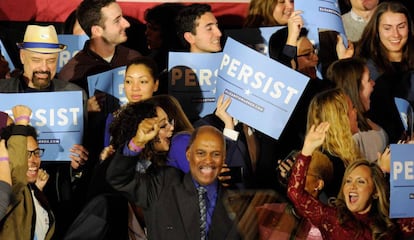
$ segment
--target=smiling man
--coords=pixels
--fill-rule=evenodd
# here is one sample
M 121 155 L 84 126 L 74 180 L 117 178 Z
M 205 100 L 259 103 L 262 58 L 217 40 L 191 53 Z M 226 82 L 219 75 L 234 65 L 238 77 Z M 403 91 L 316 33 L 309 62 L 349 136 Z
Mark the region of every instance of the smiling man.
M 237 224 L 230 219 L 223 202 L 226 191 L 217 180 L 226 155 L 225 141 L 221 131 L 211 126 L 203 126 L 196 129 L 193 133 L 186 153 L 190 166 L 190 172 L 186 174 L 175 168 L 161 168 L 151 174 L 135 172 L 135 168 L 138 158 L 126 153 L 133 151 L 140 151 L 146 146 L 138 144 L 135 148 L 127 144 L 116 153 L 107 170 L 107 181 L 117 190 L 125 193 L 134 200 L 136 205 L 143 208 L 148 232 L 148 239 L 241 239 L 237 230 Z M 151 129 L 137 131 L 136 139 L 146 139 L 155 136 L 158 126 L 151 125 Z M 200 197 L 198 192 L 200 187 L 205 188 L 203 197 L 205 212 L 201 211 Z M 204 216 L 204 225 L 202 229 L 200 216 Z
M 201 53 L 207 53 L 218 52 L 222 50 L 220 39 L 221 39 L 222 34 L 218 26 L 218 22 L 212 12 L 210 4 L 192 4 L 187 6 L 180 11 L 176 19 L 176 26 L 178 34 L 183 44 L 188 48 L 190 52 Z
M 76 11 L 76 16 L 80 25 L 90 39 L 85 42 L 83 49 L 76 54 L 69 62 L 65 64 L 59 73 L 59 78 L 77 84 L 89 94 L 87 77 L 93 75 L 104 72 L 126 65 L 134 59 L 141 56 L 139 52 L 120 45 L 127 40 L 126 29 L 130 27 L 130 23 L 124 18 L 121 7 L 115 0 L 89 0 L 81 2 Z M 104 143 L 105 121 L 108 114 L 113 112 L 119 108 L 119 99 L 102 92 L 100 92 L 88 97 L 88 123 L 85 129 L 85 145 L 88 149 L 90 158 L 94 160 L 84 167 L 83 178 L 86 180 L 97 161 L 100 153 L 104 147 Z
M 64 45 L 59 43 L 57 33 L 53 25 L 46 26 L 32 25 L 28 25 L 25 32 L 23 42 L 16 44 L 20 49 L 20 59 L 23 65 L 23 71 L 21 75 L 16 78 L 4 79 L 0 79 L 0 86 L 1 92 L 27 92 L 50 91 L 81 91 L 81 88 L 75 85 L 55 78 L 59 52 L 63 51 L 67 47 Z
M 120 45 L 127 41 L 126 29 L 130 27 L 130 23 L 124 18 L 121 7 L 113 0 L 91 0 L 81 2 L 76 11 L 76 15 L 80 25 L 90 39 L 86 41 L 82 50 L 71 59 L 68 63 L 64 65 L 59 74 L 59 78 L 68 81 L 72 82 L 82 87 L 88 94 L 88 86 L 87 77 L 96 74 L 110 70 L 121 66 L 125 66 L 131 60 L 142 55 L 138 52 Z M 91 110 L 99 111 L 96 108 Z
M 9 205 L 7 212 L 2 222 L 2 226 L 0 229 L 0 239 L 51 239 L 55 232 L 56 221 L 46 196 L 43 192 L 43 188 L 49 179 L 49 175 L 44 171 L 40 167 L 43 150 L 38 146 L 36 129 L 30 125 L 30 116 L 32 113 L 31 109 L 22 105 L 17 105 L 12 108 L 13 115 L 15 119 L 15 123 L 3 129 L 1 138 L 6 140 L 9 152 L 9 156 L 1 160 L 10 162 L 12 185 L 12 200 Z

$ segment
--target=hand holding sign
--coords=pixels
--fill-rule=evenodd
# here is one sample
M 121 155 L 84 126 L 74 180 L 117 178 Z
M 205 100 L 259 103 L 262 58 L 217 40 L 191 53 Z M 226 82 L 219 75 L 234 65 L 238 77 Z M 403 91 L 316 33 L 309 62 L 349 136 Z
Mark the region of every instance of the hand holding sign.
M 304 24 L 303 21 L 301 14 L 302 14 L 302 11 L 298 10 L 299 11 L 294 11 L 291 15 L 288 20 L 288 36 L 286 44 L 288 45 L 295 46 L 297 45 L 298 38 L 302 28 Z

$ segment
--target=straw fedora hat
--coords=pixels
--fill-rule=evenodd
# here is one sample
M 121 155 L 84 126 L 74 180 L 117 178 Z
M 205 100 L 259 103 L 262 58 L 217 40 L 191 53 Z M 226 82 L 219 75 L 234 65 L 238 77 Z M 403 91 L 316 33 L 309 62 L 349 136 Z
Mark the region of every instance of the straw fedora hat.
M 66 49 L 66 45 L 59 43 L 57 33 L 53 25 L 45 26 L 32 25 L 28 25 L 25 32 L 24 39 L 22 43 L 17 43 L 17 45 L 20 49 L 24 49 L 40 53 L 55 53 L 60 52 Z

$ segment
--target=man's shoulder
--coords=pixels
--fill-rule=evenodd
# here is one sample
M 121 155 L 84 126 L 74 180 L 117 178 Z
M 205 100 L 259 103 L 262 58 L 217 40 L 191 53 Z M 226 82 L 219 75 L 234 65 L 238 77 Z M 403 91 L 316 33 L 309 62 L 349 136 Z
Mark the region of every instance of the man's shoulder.
M 74 56 L 62 67 L 61 71 L 64 71 L 65 69 L 72 68 L 79 64 L 89 64 L 89 62 L 93 62 L 95 61 L 95 57 L 89 54 L 84 50 L 81 50 Z
M 141 57 L 142 55 L 141 53 L 135 50 L 122 45 L 118 45 L 116 49 L 118 55 L 125 57 L 127 57 L 127 59 L 132 59 L 137 57 Z
M 9 78 L 11 79 L 0 79 L 0 92 L 17 92 L 18 90 L 19 83 L 19 79 L 13 78 Z

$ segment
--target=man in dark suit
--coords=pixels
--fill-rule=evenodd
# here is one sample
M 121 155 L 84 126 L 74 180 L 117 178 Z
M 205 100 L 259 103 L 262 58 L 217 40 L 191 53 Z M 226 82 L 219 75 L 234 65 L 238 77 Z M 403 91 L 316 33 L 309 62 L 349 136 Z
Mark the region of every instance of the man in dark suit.
M 138 205 L 144 209 L 145 220 L 148 231 L 148 239 L 201 239 L 199 201 L 197 190 L 202 185 L 207 191 L 205 198 L 207 203 L 206 216 L 207 225 L 206 230 L 206 239 L 241 239 L 237 230 L 237 224 L 230 219 L 223 201 L 226 192 L 218 182 L 217 178 L 220 173 L 226 154 L 225 141 L 221 132 L 212 126 L 203 126 L 196 129 L 192 135 L 186 154 L 190 167 L 190 172 L 186 174 L 175 168 L 159 168 L 150 173 L 139 173 L 134 170 L 138 160 L 137 156 L 142 150 L 148 141 L 158 134 L 159 129 L 157 118 L 147 119 L 140 123 L 136 136 L 127 144 L 118 150 L 108 168 L 107 175 L 108 182 L 116 189 L 124 193 Z

